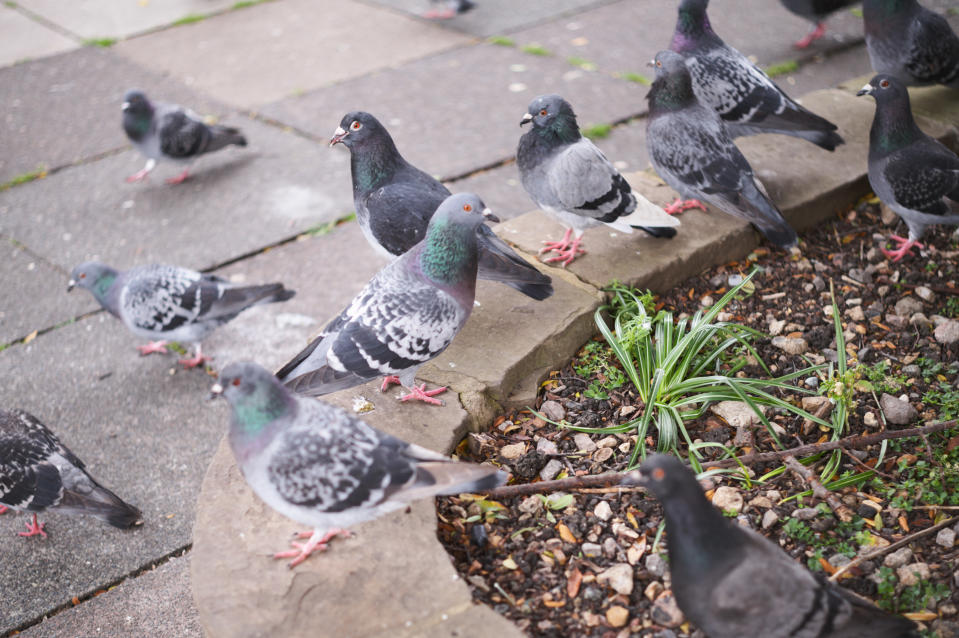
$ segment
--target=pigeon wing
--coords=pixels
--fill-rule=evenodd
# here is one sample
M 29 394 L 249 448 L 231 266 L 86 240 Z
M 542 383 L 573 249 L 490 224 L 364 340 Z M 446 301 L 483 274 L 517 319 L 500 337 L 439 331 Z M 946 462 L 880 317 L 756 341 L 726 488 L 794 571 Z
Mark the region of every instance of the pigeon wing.
M 369 223 L 371 232 L 384 249 L 394 255 L 403 254 L 424 238 L 429 221 L 436 209 L 451 193 L 444 187 L 430 177 L 431 183 L 423 180 L 398 182 L 393 182 L 375 190 L 369 195 L 365 203 L 369 214 Z
M 82 470 L 83 464 L 59 443 L 55 436 L 38 420 L 28 413 L 18 410 L 0 413 L 0 502 L 19 509 L 41 510 L 57 504 L 63 496 L 63 486 L 59 472 L 51 460 L 56 455 L 62 455 Z
M 629 185 L 598 148 L 588 138 L 583 138 L 557 153 L 551 160 L 547 173 L 549 184 L 564 210 L 605 222 L 611 222 L 633 210 L 636 204 Z
M 200 315 L 207 311 L 220 294 L 220 283 L 204 277 L 200 273 L 182 268 L 163 266 L 156 266 L 129 272 L 127 282 L 121 294 L 120 305 L 122 316 L 134 326 L 146 330 L 157 332 L 170 332 L 188 323 L 195 322 Z
M 918 160 L 913 153 L 906 153 L 891 157 L 883 173 L 891 188 L 896 202 L 906 208 L 928 214 L 944 216 L 952 212 L 945 198 L 950 196 L 955 200 L 959 195 L 959 158 L 944 148 L 939 149 L 938 145 L 931 147 L 931 154 Z
M 924 10 L 909 24 L 907 40 L 910 48 L 905 63 L 906 69 L 920 82 L 949 84 L 959 79 L 959 39 L 944 17 L 932 11 Z
M 208 143 L 211 135 L 208 127 L 202 122 L 192 117 L 185 111 L 181 109 L 176 109 L 162 114 L 159 119 L 158 126 L 161 152 L 168 157 L 177 158 L 189 158 L 201 153 Z

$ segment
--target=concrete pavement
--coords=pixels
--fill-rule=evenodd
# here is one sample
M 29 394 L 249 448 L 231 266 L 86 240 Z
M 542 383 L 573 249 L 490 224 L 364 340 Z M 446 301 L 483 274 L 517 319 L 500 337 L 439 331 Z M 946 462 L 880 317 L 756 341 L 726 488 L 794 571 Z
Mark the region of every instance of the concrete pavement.
M 25 515 L 0 516 L 0 634 L 26 628 L 25 635 L 200 635 L 202 626 L 220 636 L 241 607 L 287 628 L 299 627 L 297 616 L 283 616 L 284 597 L 251 609 L 243 595 L 256 596 L 254 571 L 270 569 L 268 580 L 288 578 L 283 567 L 243 556 L 229 577 L 246 594 L 212 605 L 238 529 L 269 519 L 268 531 L 290 526 L 250 500 L 222 448 L 201 491 L 200 487 L 226 426 L 225 406 L 202 402 L 212 379 L 200 371 L 176 371 L 172 357 L 137 357 L 134 339 L 84 291 L 64 292 L 69 269 L 93 257 L 124 267 L 153 260 L 206 269 L 246 282 L 281 280 L 299 292 L 291 302 L 256 308 L 214 334 L 204 346 L 218 366 L 241 357 L 276 366 L 290 356 L 384 264 L 349 222 L 324 235 L 309 232 L 352 212 L 347 152 L 324 144 L 344 113 L 362 107 L 382 117 L 407 159 L 440 176 L 455 177 L 454 190 L 476 189 L 507 223 L 498 232 L 531 253 L 554 227 L 533 212 L 510 159 L 520 132 L 517 123 L 532 95 L 560 91 L 574 103 L 582 124 L 615 124 L 608 137 L 596 141 L 624 171 L 645 170 L 645 86 L 634 81 L 654 52 L 668 42 L 676 15 L 672 0 L 528 0 L 480 0 L 476 11 L 438 25 L 415 18 L 427 0 L 283 0 L 249 3 L 215 0 L 86 1 L 22 0 L 0 6 L 0 97 L 7 107 L 0 129 L 0 245 L 9 257 L 0 268 L 0 407 L 27 409 L 49 425 L 102 482 L 144 510 L 146 524 L 130 533 L 111 529 L 92 519 L 48 514 L 50 539 L 16 538 Z M 752 232 L 727 217 L 717 221 L 731 239 L 724 252 L 703 252 L 712 231 L 692 212 L 673 243 L 589 233 L 591 252 L 566 273 L 553 272 L 558 294 L 539 305 L 506 289 L 482 283 L 474 316 L 452 348 L 424 372 L 424 379 L 451 384 L 454 391 L 443 410 L 401 405 L 369 386 L 355 390 L 378 406 L 367 417 L 374 425 L 435 449 L 451 449 L 459 435 L 509 401 L 528 401 L 542 371 L 561 362 L 590 335 L 596 290 L 614 276 L 656 287 L 756 242 Z M 715 0 L 711 18 L 719 34 L 765 66 L 799 59 L 799 69 L 776 80 L 797 95 L 870 72 L 857 17 L 845 12 L 830 22 L 829 36 L 801 55 L 789 47 L 809 26 L 768 0 L 736 0 L 736 11 L 716 10 L 725 0 Z M 127 185 L 122 178 L 143 166 L 120 130 L 119 98 L 131 86 L 211 115 L 246 132 L 251 144 L 200 159 L 183 185 L 164 185 L 177 168 L 161 165 L 146 183 Z M 862 140 L 832 155 L 787 138 L 752 138 L 741 145 L 774 194 L 796 213 L 849 199 L 862 190 Z M 442 610 L 457 609 L 459 635 L 508 635 L 511 627 L 484 609 L 470 607 L 465 586 L 458 582 L 435 605 L 403 618 L 402 635 L 448 635 Z M 421 503 L 408 520 L 393 517 L 362 528 L 354 547 L 326 557 L 341 562 L 377 560 L 376 541 L 398 535 L 430 536 L 430 507 Z M 861 139 L 872 104 L 828 105 L 846 96 L 830 92 L 810 98 L 813 108 L 832 109 L 844 133 Z M 931 88 L 924 125 L 943 136 L 957 123 L 948 98 Z M 412 552 L 390 568 L 411 573 L 428 565 L 448 570 L 432 549 L 423 555 Z M 187 563 L 202 559 L 201 613 L 194 607 Z M 229 495 L 257 514 L 216 521 Z M 682 270 L 650 265 L 681 247 Z M 488 334 L 515 331 L 510 347 L 488 348 Z M 336 604 L 377 605 L 379 598 L 371 589 Z M 191 551 L 198 515 L 204 536 L 202 557 Z M 637 175 L 632 183 L 652 193 L 665 190 Z M 251 547 L 274 549 L 265 536 L 250 536 Z M 307 571 L 296 586 L 314 591 Z M 802 176 L 820 170 L 815 189 Z M 230 477 L 217 494 L 216 476 Z M 941 10 L 955 3 L 926 1 Z M 352 394 L 334 398 L 348 406 Z

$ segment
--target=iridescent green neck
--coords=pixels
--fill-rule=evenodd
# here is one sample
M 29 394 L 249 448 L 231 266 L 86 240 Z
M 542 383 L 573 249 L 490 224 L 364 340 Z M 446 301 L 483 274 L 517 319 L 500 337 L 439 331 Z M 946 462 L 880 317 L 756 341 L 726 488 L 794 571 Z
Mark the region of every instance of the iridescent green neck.
M 404 161 L 390 138 L 382 141 L 371 140 L 366 143 L 370 146 L 361 153 L 359 148 L 351 154 L 351 169 L 355 191 L 368 192 L 377 188 L 390 179 L 398 168 Z
M 94 283 L 92 289 L 93 294 L 99 299 L 105 299 L 117 276 L 117 272 L 105 272 L 98 277 Z
M 571 114 L 559 112 L 548 126 L 537 129 L 540 135 L 547 137 L 554 137 L 566 144 L 570 144 L 579 140 L 581 136 L 575 116 Z
M 295 403 L 291 403 L 284 389 L 273 383 L 260 385 L 253 393 L 239 398 L 233 402 L 233 429 L 246 437 L 254 437 L 260 434 L 266 426 L 295 409 Z
M 455 284 L 467 277 L 470 270 L 468 266 L 471 261 L 476 262 L 476 242 L 475 227 L 467 225 L 453 224 L 448 218 L 434 219 L 428 228 L 419 262 L 422 270 L 431 280 L 448 284 Z

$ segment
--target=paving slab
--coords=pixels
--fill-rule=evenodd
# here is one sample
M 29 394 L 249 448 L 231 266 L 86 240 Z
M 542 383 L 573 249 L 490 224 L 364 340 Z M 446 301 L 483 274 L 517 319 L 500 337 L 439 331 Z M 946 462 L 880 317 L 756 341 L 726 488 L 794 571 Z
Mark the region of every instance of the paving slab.
M 130 637 L 167 636 L 173 638 L 199 638 L 203 636 L 189 582 L 189 554 L 170 560 L 133 578 L 129 578 L 113 588 L 81 604 L 63 611 L 18 634 L 28 638 L 75 638 L 79 636 L 123 636 Z
M 167 185 L 163 179 L 177 173 L 180 167 L 161 163 L 145 183 L 127 184 L 123 178 L 143 166 L 143 157 L 131 150 L 66 170 L 0 194 L 0 231 L 67 271 L 85 260 L 98 259 L 120 268 L 145 263 L 158 262 L 203 269 L 286 238 L 353 211 L 348 166 L 322 145 L 237 114 L 222 121 L 239 126 L 250 139 L 247 148 L 232 147 L 197 160 L 186 183 Z
M 399 64 L 469 42 L 469 37 L 432 24 L 402 16 L 395 12 L 349 0 L 285 0 L 261 4 L 241 11 L 231 11 L 201 22 L 177 27 L 119 43 L 116 47 L 117 52 L 145 66 L 181 79 L 230 104 L 250 108 L 389 66 Z M 344 37 L 344 29 L 350 30 L 354 37 Z
M 84 461 L 93 476 L 143 511 L 144 526 L 133 530 L 117 530 L 94 518 L 49 512 L 40 517 L 47 523 L 48 539 L 17 537 L 27 515 L 9 513 L 0 517 L 0 555 L 0 589 L 5 602 L 0 613 L 0 633 L 10 630 L 80 596 L 102 588 L 190 543 L 196 494 L 214 448 L 225 430 L 226 416 L 223 406 L 205 402 L 212 379 L 200 370 L 174 372 L 174 357 L 139 357 L 133 347 L 138 342 L 111 316 L 101 313 L 0 352 L 0 406 L 24 408 L 45 423 Z
M 206 475 L 195 529 L 192 562 L 192 584 L 203 627 L 210 637 L 238 637 L 271 635 L 313 636 L 321 626 L 323 635 L 357 637 L 467 636 L 478 638 L 517 638 L 523 634 L 512 624 L 487 607 L 473 605 L 470 594 L 435 537 L 436 519 L 432 501 L 420 501 L 409 508 L 354 527 L 355 538 L 334 540 L 327 552 L 314 556 L 291 571 L 283 561 L 274 561 L 270 555 L 285 548 L 291 533 L 302 527 L 274 512 L 254 495 L 238 470 L 225 438 Z M 224 560 L 222 547 L 229 547 L 229 560 Z
M 123 38 L 164 26 L 186 17 L 205 15 L 232 7 L 236 0 L 167 0 L 151 2 L 116 2 L 112 0 L 76 0 L 65 3 L 58 0 L 17 0 L 17 4 L 83 39 L 106 38 Z
M 32 332 L 56 325 L 99 307 L 93 299 L 64 294 L 68 277 L 68 273 L 31 254 L 5 237 L 0 236 L 0 279 L 3 283 L 4 294 L 0 303 L 0 346 L 25 337 Z
M 946 126 L 959 126 L 959 91 L 942 86 L 909 87 L 910 105 L 914 115 L 923 116 L 929 120 L 934 120 Z M 854 94 L 863 86 L 870 81 L 874 74 L 870 72 L 847 80 L 841 83 L 838 89 Z M 876 108 L 873 98 L 861 98 L 872 102 L 871 107 Z
M 610 0 L 524 0 L 520 2 L 513 0 L 481 0 L 473 10 L 449 20 L 436 23 L 447 28 L 484 37 L 510 32 L 581 11 L 588 8 L 603 4 Z M 432 7 L 429 0 L 367 0 L 368 3 L 391 7 L 417 17 Z
M 374 114 L 389 129 L 403 157 L 429 173 L 452 177 L 513 157 L 522 131 L 518 124 L 533 97 L 546 93 L 560 92 L 572 102 L 582 122 L 607 122 L 623 118 L 644 108 L 645 87 L 572 67 L 559 58 L 529 55 L 515 48 L 485 43 L 433 56 L 398 68 L 377 72 L 299 97 L 291 98 L 263 107 L 263 114 L 327 140 L 345 112 L 364 109 Z
M 467 177 L 445 184 L 453 192 L 473 192 L 479 194 L 500 220 L 512 219 L 526 212 L 530 205 L 530 200 L 520 181 L 519 174 L 515 162 L 510 162 L 505 165 L 471 174 Z
M 56 169 L 129 144 L 122 129 L 120 107 L 126 89 L 137 87 L 147 90 L 155 99 L 183 104 L 200 113 L 225 114 L 226 107 L 171 79 L 150 71 L 117 55 L 111 50 L 95 47 L 85 47 L 76 51 L 0 69 L 0 103 L 4 104 L 4 116 L 0 122 L 0 184 L 16 176 L 39 168 Z M 65 8 L 80 3 L 63 3 Z
M 0 10 L 0 33 L 5 34 L 0 43 L 0 67 L 6 66 L 75 49 L 80 46 L 78 42 L 28 17 L 5 3 Z

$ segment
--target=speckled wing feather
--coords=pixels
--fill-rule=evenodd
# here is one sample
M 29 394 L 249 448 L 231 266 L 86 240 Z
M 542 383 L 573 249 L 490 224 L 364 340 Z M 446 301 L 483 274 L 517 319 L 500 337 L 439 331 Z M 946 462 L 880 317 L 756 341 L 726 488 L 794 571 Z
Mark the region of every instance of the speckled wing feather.
M 954 213 L 955 206 L 950 206 L 946 198 L 959 202 L 959 157 L 937 144 L 928 144 L 912 145 L 902 152 L 890 156 L 882 173 L 884 178 L 889 184 L 896 203 L 908 209 L 931 215 L 945 216 Z
M 164 109 L 163 113 L 157 113 L 157 125 L 161 151 L 166 156 L 179 159 L 192 157 L 201 154 L 208 143 L 211 134 L 209 128 L 202 122 L 191 117 L 183 109 Z
M 903 52 L 906 58 L 903 63 L 907 71 L 917 80 L 922 83 L 937 83 L 951 85 L 959 80 L 959 39 L 944 17 L 932 11 L 924 10 L 909 24 L 907 38 L 908 52 Z
M 58 454 L 82 470 L 83 464 L 59 442 L 55 436 L 36 418 L 22 410 L 0 411 L 0 502 L 13 508 L 40 511 L 59 503 L 64 493 L 59 471 L 51 459 Z
M 584 137 L 562 149 L 549 158 L 546 172 L 548 189 L 539 189 L 545 195 L 542 204 L 595 219 L 604 222 L 612 222 L 636 209 L 636 201 L 627 182 L 602 153 L 589 139 Z

